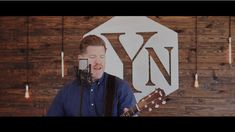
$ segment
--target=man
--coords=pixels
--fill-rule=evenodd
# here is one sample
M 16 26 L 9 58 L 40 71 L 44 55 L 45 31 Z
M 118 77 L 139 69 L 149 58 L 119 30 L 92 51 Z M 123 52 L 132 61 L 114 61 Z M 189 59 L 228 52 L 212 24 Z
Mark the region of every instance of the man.
M 87 58 L 88 62 L 91 66 L 91 75 L 92 81 L 90 85 L 84 85 L 86 86 L 81 85 L 79 79 L 74 80 L 66 85 L 58 94 L 55 98 L 48 112 L 47 116 L 120 116 L 123 112 L 127 110 L 136 104 L 136 100 L 132 91 L 127 82 L 119 78 L 104 72 L 105 68 L 105 55 L 106 51 L 105 42 L 100 38 L 94 35 L 90 35 L 84 38 L 83 38 L 80 44 L 80 54 L 78 55 L 78 59 L 82 59 Z

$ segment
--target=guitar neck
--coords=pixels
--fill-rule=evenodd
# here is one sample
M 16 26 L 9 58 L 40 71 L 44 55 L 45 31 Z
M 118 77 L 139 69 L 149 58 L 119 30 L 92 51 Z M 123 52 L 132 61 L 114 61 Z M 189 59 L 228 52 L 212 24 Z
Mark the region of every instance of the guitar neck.
M 124 112 L 121 116 L 131 116 L 135 114 L 140 111 L 139 106 L 138 108 L 138 104 L 134 105 L 136 106 L 131 107 L 128 111 Z

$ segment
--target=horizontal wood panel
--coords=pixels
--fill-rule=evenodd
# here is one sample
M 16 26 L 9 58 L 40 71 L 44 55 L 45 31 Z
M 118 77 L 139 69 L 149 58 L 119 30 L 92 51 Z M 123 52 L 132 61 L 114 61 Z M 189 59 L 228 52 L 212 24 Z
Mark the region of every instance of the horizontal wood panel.
M 27 16 L 1 16 L 0 19 L 0 109 L 0 116 L 45 116 L 53 99 L 60 89 L 69 81 L 75 78 L 73 66 L 77 63 L 77 57 L 79 50 L 79 44 L 83 35 L 112 18 L 112 16 L 64 16 L 64 42 L 65 77 L 61 79 L 61 58 L 62 30 L 62 16 L 29 16 L 29 50 L 26 49 L 27 31 Z M 228 65 L 228 48 L 229 26 L 229 16 L 198 16 L 197 31 L 197 37 L 195 30 L 195 16 L 147 16 L 152 20 L 157 22 L 169 28 L 178 33 L 179 53 L 179 89 L 171 94 L 167 98 L 167 104 L 161 105 L 159 109 L 154 109 L 150 112 L 147 110 L 140 112 L 140 116 L 235 116 L 235 64 Z M 28 69 L 30 92 L 31 97 L 28 101 L 24 97 L 26 78 L 27 66 L 26 60 L 27 50 L 29 54 L 29 71 Z M 235 30 L 235 17 L 231 16 L 232 55 L 232 59 L 235 63 L 235 50 L 234 46 Z M 198 69 L 199 88 L 194 88 L 194 76 L 196 72 L 196 58 L 198 59 L 197 69 Z M 125 70 L 128 77 L 131 77 L 131 66 L 129 63 Z M 197 38 L 197 47 L 195 42 Z M 198 56 L 196 57 L 196 50 Z

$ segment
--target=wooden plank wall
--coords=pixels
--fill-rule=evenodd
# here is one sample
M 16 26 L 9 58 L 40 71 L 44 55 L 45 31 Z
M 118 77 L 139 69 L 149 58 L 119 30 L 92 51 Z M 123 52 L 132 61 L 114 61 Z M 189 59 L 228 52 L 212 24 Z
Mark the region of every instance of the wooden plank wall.
M 60 58 L 61 44 L 61 16 L 29 16 L 29 31 L 30 35 L 29 40 L 29 78 L 31 99 L 27 100 L 24 97 L 27 67 L 26 63 L 27 47 L 26 43 L 27 37 L 27 17 L 21 16 L 1 16 L 0 19 L 0 109 L 0 116 L 44 116 L 51 102 L 58 91 L 66 82 L 74 78 L 73 66 L 76 62 L 78 52 L 79 42 L 83 34 L 87 33 L 94 28 L 110 19 L 112 16 L 66 16 L 64 20 L 64 40 L 65 62 L 65 78 L 61 79 L 61 62 Z M 195 16 L 150 16 L 148 17 L 170 28 L 178 33 L 179 37 L 179 71 L 180 89 L 168 96 L 168 103 L 151 112 L 144 111 L 140 113 L 140 116 L 235 116 L 235 65 L 230 66 L 228 63 L 228 48 L 229 20 L 229 16 L 198 16 L 198 50 L 198 60 L 199 88 L 193 88 L 194 80 L 196 56 L 195 33 Z M 231 25 L 232 37 L 235 38 L 235 17 L 231 17 L 232 21 Z M 235 63 L 235 46 L 232 46 L 232 58 Z M 235 44 L 233 39 L 232 44 Z

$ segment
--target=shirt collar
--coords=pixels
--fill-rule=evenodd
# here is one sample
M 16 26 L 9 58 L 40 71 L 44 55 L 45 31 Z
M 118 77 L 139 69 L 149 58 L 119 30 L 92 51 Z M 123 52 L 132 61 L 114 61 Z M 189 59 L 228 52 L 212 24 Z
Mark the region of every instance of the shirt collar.
M 102 83 L 104 81 L 105 75 L 107 73 L 104 72 L 101 78 L 95 81 L 94 83 L 98 85 Z

